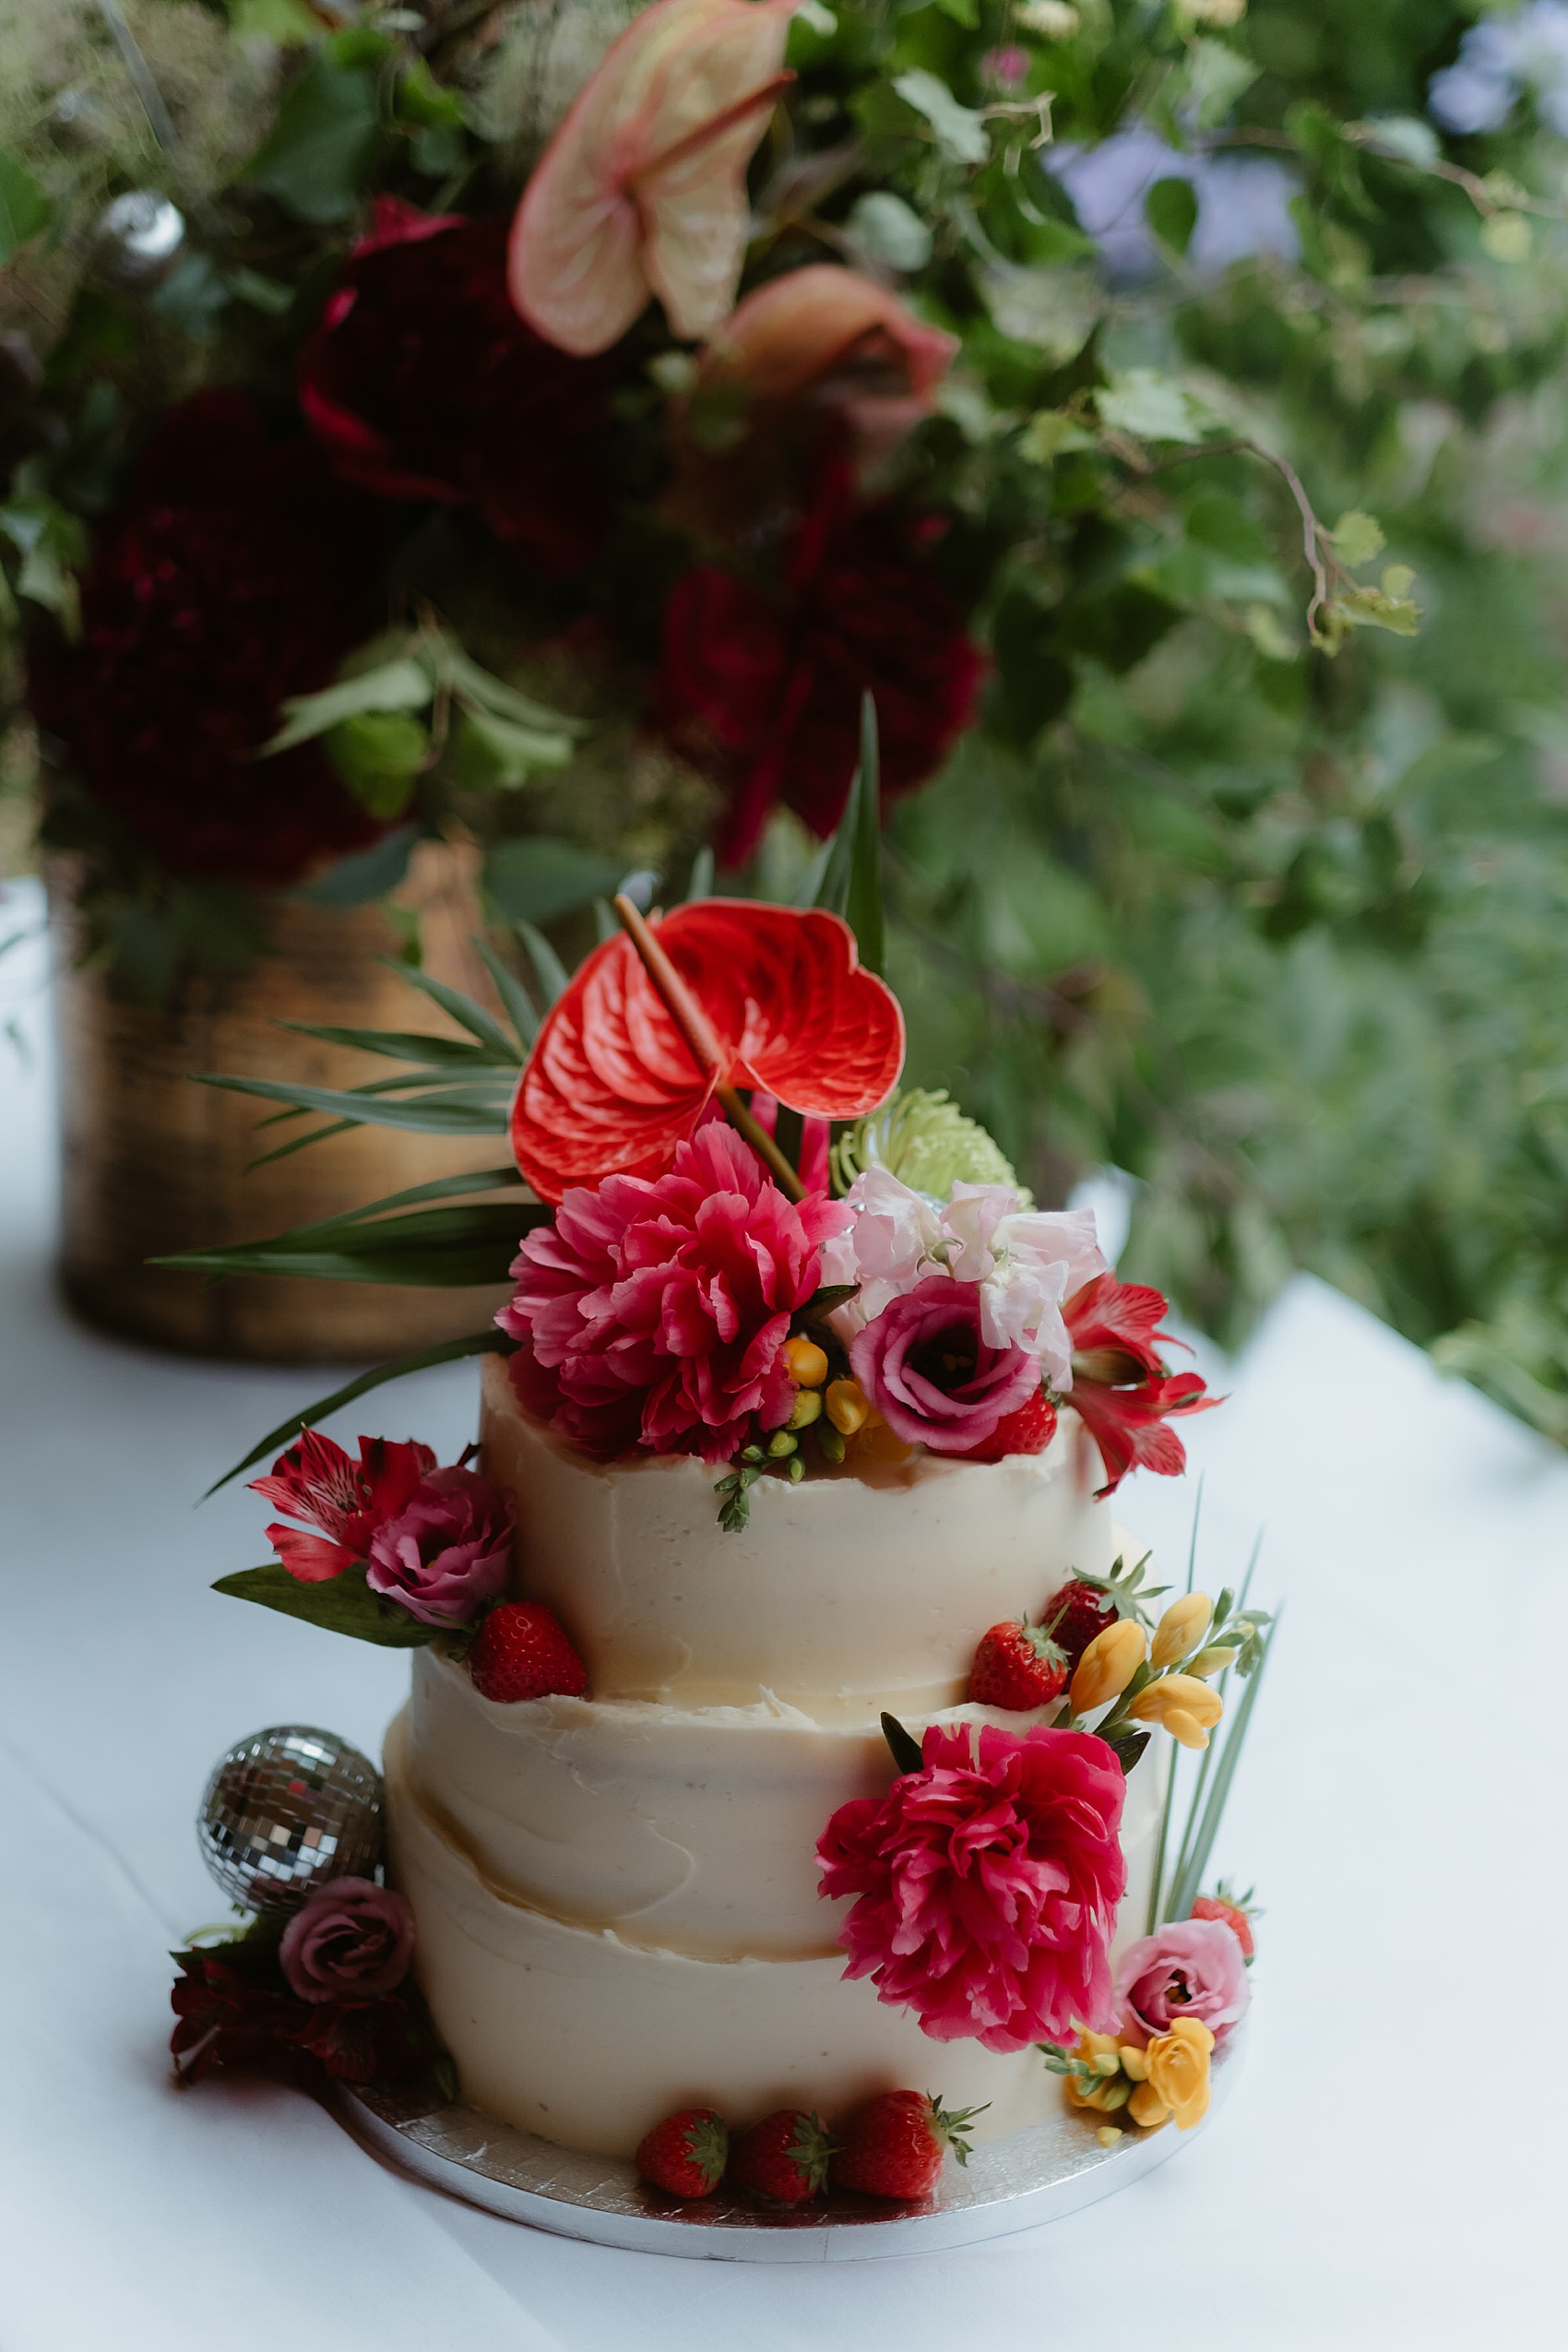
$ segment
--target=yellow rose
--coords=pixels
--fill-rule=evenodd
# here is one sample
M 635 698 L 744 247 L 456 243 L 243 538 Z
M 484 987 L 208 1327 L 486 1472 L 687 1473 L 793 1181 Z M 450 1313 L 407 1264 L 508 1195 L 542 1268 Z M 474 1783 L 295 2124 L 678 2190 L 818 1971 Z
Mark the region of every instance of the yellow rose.
M 1198 2020 L 1185 2017 L 1175 2020 L 1168 2033 L 1152 2038 L 1146 2047 L 1147 2082 L 1139 2089 L 1149 2092 L 1168 2109 L 1182 2132 L 1201 2122 L 1210 2105 L 1210 2054 L 1214 2046 L 1214 2035 Z M 1135 2104 L 1129 2109 L 1136 2115 Z
M 1146 1645 L 1143 1631 L 1131 1618 L 1114 1621 L 1093 1639 L 1084 1652 L 1069 1685 L 1070 1706 L 1075 1716 L 1089 1713 L 1121 1694 L 1145 1658 Z
M 1128 1714 L 1138 1720 L 1162 1725 L 1183 1746 L 1200 1749 L 1207 1745 L 1207 1731 L 1222 1718 L 1224 1702 L 1207 1684 L 1188 1674 L 1169 1674 L 1146 1686 L 1129 1705 Z
M 1212 1619 L 1213 1604 L 1208 1596 L 1194 1591 L 1174 1601 L 1164 1612 L 1156 1630 L 1150 1653 L 1150 1664 L 1158 1669 L 1174 1665 L 1197 1647 Z

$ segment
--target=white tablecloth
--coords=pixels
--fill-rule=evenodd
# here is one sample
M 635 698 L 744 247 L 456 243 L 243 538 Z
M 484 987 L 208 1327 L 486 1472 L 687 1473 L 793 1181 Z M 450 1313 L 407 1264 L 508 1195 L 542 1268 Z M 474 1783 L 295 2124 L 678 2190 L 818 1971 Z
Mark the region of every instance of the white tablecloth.
M 861 2349 L 1147 2341 L 1169 2352 L 1561 2343 L 1564 2167 L 1559 1976 L 1568 1931 L 1561 1766 L 1568 1463 L 1348 1302 L 1307 1279 L 1295 1282 L 1232 1373 L 1227 1408 L 1184 1426 L 1206 1480 L 1200 1581 L 1231 1576 L 1265 1525 L 1257 1598 L 1290 1603 L 1218 1860 L 1265 1902 L 1247 2073 L 1216 2125 L 1149 2180 L 1064 2223 L 956 2255 L 819 2268 L 704 2264 L 581 2247 L 473 2212 L 381 2168 L 303 2097 L 220 2081 L 178 2091 L 165 2062 L 170 1945 L 223 1909 L 198 1861 L 190 1822 L 206 1771 L 230 1740 L 273 1720 L 322 1721 L 374 1749 L 407 1670 L 398 1661 L 211 1595 L 211 1577 L 262 1558 L 261 1510 L 242 1491 L 194 1507 L 208 1480 L 327 1378 L 182 1361 L 96 1337 L 66 1317 L 51 1287 L 54 1133 L 39 960 L 19 950 L 0 964 L 0 1329 L 4 1608 L 0 1633 L 0 2352 L 431 2352 L 491 2345 L 529 2352 L 742 2343 L 753 2352 L 852 2342 Z M 472 1431 L 475 1376 L 461 1367 L 374 1400 L 347 1424 L 422 1435 L 450 1457 Z M 1172 1559 L 1183 1551 L 1194 1485 L 1139 1479 L 1123 1494 L 1124 1515 Z M 32 906 L 26 890 L 0 902 L 0 935 Z

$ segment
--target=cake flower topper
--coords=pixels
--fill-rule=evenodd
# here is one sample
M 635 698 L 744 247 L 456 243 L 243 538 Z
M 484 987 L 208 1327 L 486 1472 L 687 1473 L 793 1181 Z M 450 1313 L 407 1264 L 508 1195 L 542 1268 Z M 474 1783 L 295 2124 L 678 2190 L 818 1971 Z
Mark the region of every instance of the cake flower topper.
M 657 293 L 677 336 L 706 337 L 731 309 L 749 233 L 744 173 L 778 99 L 795 78 L 781 64 L 796 0 L 656 0 L 616 41 L 585 85 L 529 183 L 512 231 L 509 279 L 516 308 L 537 331 L 566 351 L 584 356 L 609 350 L 633 325 Z
M 624 930 L 590 955 L 545 1019 L 518 1085 L 510 1135 L 517 1165 L 540 1199 L 556 1206 L 572 1186 L 597 1185 L 612 1174 L 659 1177 L 715 1097 L 790 1197 L 801 1198 L 802 1186 L 735 1092 L 750 1087 L 807 1115 L 852 1120 L 880 1106 L 896 1084 L 905 1053 L 904 1016 L 890 988 L 859 963 L 854 933 L 837 914 L 716 898 L 687 904 L 651 924 L 624 897 L 616 902 Z

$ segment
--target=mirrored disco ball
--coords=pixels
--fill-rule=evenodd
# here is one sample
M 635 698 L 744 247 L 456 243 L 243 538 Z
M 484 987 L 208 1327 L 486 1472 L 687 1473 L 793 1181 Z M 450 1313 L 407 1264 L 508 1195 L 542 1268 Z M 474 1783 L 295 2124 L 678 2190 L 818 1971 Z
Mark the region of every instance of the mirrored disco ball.
M 185 239 L 185 223 L 177 207 L 154 190 L 132 190 L 115 198 L 101 214 L 93 234 L 91 256 L 93 270 L 101 280 L 127 293 L 149 292 L 170 276 L 182 255 Z
M 267 1728 L 236 1744 L 216 1764 L 204 1793 L 197 1823 L 198 1841 L 208 1870 L 227 1895 L 247 1910 L 293 1910 L 314 1885 L 339 1876 L 370 1876 L 382 1858 L 382 1779 L 370 1760 L 335 1734 L 313 1727 L 291 1725 Z

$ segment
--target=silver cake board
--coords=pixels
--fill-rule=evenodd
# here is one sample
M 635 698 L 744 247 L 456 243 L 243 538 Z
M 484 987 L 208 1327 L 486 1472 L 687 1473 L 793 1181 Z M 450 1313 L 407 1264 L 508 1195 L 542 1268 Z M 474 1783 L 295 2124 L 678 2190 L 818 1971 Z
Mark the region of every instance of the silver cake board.
M 1064 2217 L 1135 2182 L 1194 2139 L 1222 2105 L 1240 2071 L 1238 2037 L 1215 2057 L 1210 2118 L 1184 2134 L 1171 2123 L 1151 2133 L 1129 2125 L 1109 2148 L 1095 2136 L 1105 2117 L 1070 2108 L 1063 2090 L 1060 2113 L 1039 2125 L 977 2147 L 965 2168 L 949 2161 L 932 2196 L 919 2205 L 895 2205 L 837 2194 L 778 2213 L 725 2194 L 685 2204 L 646 2187 L 628 2162 L 562 2147 L 458 2103 L 411 2114 L 392 2097 L 357 2086 L 339 2086 L 339 2114 L 352 2136 L 407 2173 L 481 2209 L 566 2237 L 637 2251 L 725 2261 L 819 2263 L 933 2252 L 985 2241 Z

